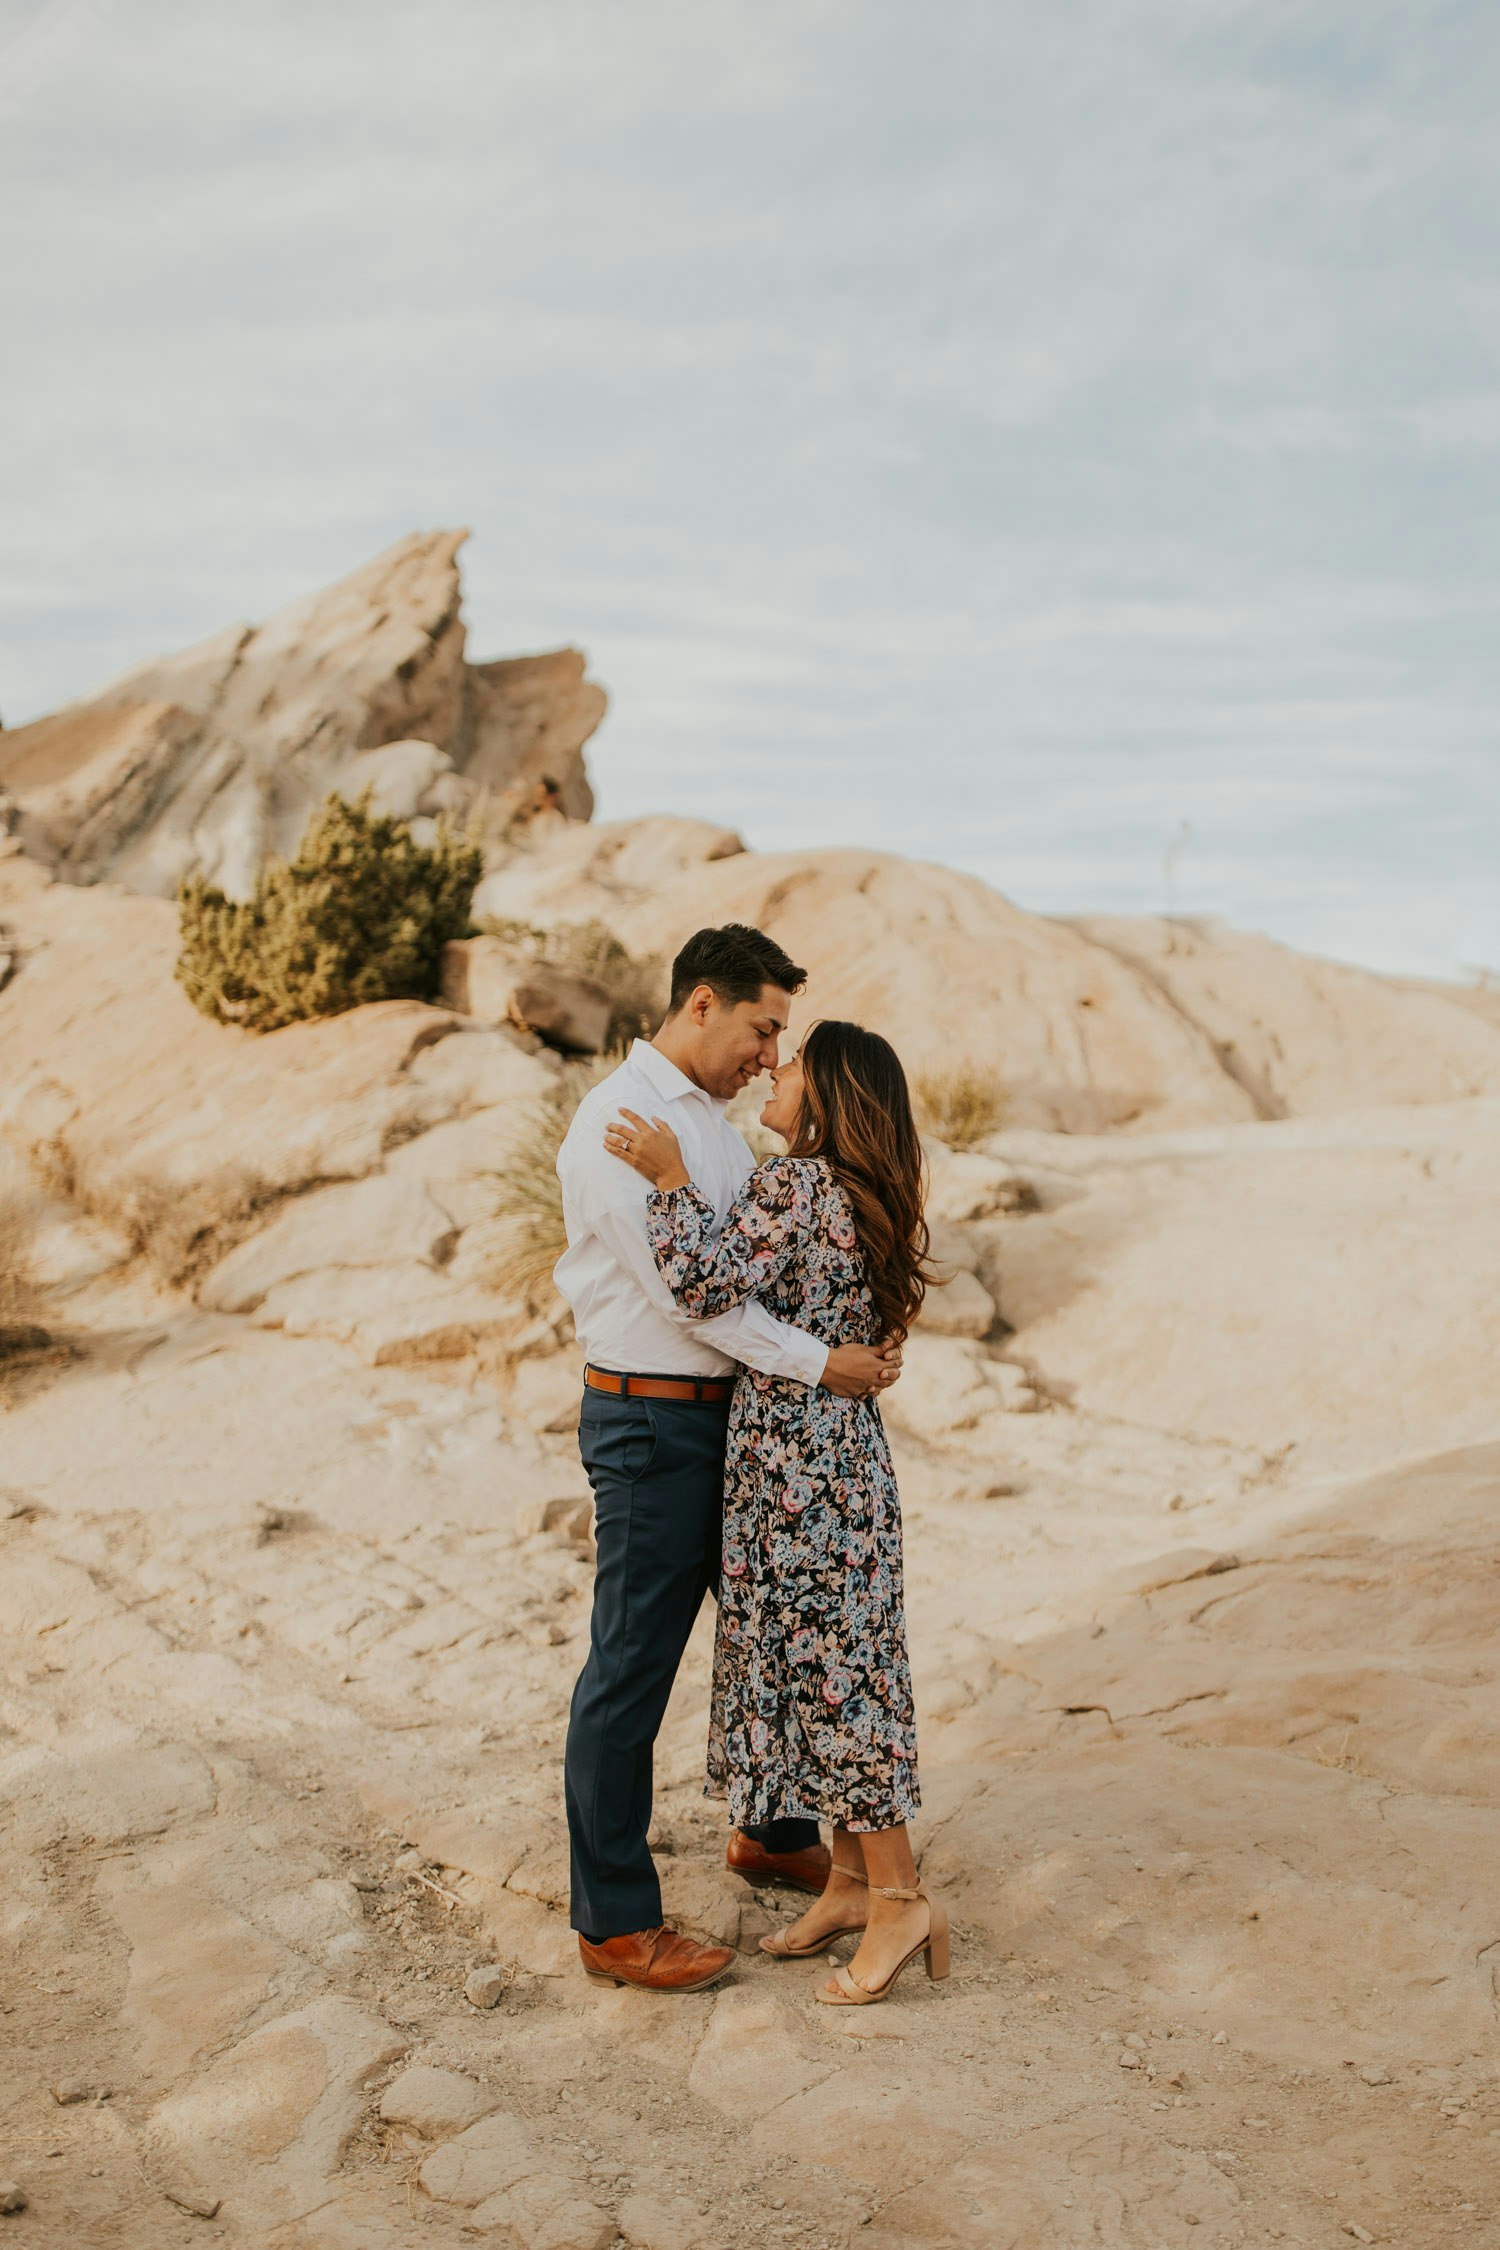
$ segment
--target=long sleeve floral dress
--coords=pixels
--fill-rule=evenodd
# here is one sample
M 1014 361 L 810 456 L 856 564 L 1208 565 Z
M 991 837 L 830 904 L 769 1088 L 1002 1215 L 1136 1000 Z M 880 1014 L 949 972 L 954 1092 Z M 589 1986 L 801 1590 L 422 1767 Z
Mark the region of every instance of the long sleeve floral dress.
M 802 1816 L 868 1833 L 907 1821 L 921 1803 L 903 1601 L 902 1540 L 898 1493 L 878 1406 L 744 1368 L 736 1381 L 728 1428 L 723 1553 L 708 1760 L 708 1794 L 726 1797 L 736 1826 Z M 648 1235 L 658 1268 L 678 1303 L 694 1317 L 711 1317 L 750 1297 L 830 1345 L 874 1342 L 878 1324 L 847 1197 L 824 1159 L 781 1157 L 762 1163 L 745 1183 L 716 1238 L 714 1208 L 693 1185 L 648 1197 Z

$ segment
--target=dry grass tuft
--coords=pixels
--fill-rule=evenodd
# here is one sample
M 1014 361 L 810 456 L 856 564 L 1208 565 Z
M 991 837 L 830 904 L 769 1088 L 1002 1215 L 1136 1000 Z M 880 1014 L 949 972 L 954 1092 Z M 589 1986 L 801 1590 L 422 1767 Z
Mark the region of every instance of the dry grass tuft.
M 551 1273 L 567 1246 L 561 1184 L 555 1169 L 556 1153 L 582 1097 L 615 1067 L 611 1060 L 568 1065 L 545 1096 L 528 1106 L 518 1119 L 505 1168 L 490 1175 L 497 1185 L 492 1215 L 499 1224 L 497 1249 L 487 1275 L 490 1285 L 514 1294 L 537 1311 L 556 1298 Z
M 484 917 L 479 925 L 484 934 L 496 936 L 545 963 L 589 976 L 604 986 L 611 996 L 612 1008 L 605 1050 L 615 1056 L 625 1051 L 635 1037 L 653 1037 L 664 1016 L 668 994 L 665 967 L 659 956 L 634 956 L 604 923 L 597 920 L 543 929 L 513 918 Z
M 32 1274 L 28 1252 L 29 1229 L 21 1208 L 11 1199 L 0 1200 L 0 1332 L 11 1330 L 19 1332 L 33 1324 L 39 1300 L 39 1294 Z M 3 1334 L 0 1334 L 0 1352 L 4 1352 Z
M 189 1288 L 260 1224 L 270 1208 L 285 1199 L 285 1193 L 241 1166 L 226 1166 L 185 1188 L 145 1174 L 124 1182 L 117 1198 L 96 1199 L 95 1213 L 119 1226 L 159 1279 L 174 1288 Z
M 96 1174 L 80 1167 L 62 1134 L 32 1144 L 27 1156 L 33 1174 L 49 1192 L 75 1204 L 86 1215 L 113 1229 L 169 1288 L 187 1288 L 245 1238 L 288 1193 L 240 1165 L 225 1165 L 200 1180 L 185 1185 L 148 1173 Z
M 0 1411 L 8 1411 L 32 1386 L 49 1381 L 75 1356 L 73 1348 L 40 1324 L 41 1292 L 34 1277 L 29 1252 L 31 1223 L 22 1204 L 0 1192 Z
M 916 1075 L 911 1089 L 920 1126 L 951 1149 L 971 1148 L 999 1128 L 1005 1119 L 1006 1104 L 1003 1086 L 996 1076 L 969 1064 L 947 1072 L 932 1072 Z

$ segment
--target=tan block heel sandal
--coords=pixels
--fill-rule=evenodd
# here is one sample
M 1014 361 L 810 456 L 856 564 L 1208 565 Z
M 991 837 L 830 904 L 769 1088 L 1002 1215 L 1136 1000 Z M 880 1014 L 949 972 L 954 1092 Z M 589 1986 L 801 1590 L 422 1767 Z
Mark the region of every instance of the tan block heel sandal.
M 926 1937 L 905 1956 L 878 1986 L 865 1986 L 844 1966 L 835 1969 L 833 1981 L 838 1990 L 820 1989 L 815 1996 L 821 2003 L 834 2006 L 875 2004 L 887 1998 L 904 1970 L 920 1955 L 924 1955 L 929 1979 L 947 1978 L 950 1968 L 949 1919 L 945 1908 L 920 1886 L 913 1889 L 869 1885 L 874 1895 L 905 1901 L 925 1900 L 929 1908 L 929 1929 Z

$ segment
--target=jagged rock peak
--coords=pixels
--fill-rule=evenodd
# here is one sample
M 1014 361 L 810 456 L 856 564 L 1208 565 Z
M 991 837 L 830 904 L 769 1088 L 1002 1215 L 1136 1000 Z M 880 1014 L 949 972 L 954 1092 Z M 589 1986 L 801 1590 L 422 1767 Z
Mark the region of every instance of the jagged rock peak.
M 467 661 L 458 553 L 467 531 L 412 533 L 336 584 L 283 606 L 258 627 L 233 626 L 182 652 L 138 665 L 93 697 L 0 736 L 0 788 L 14 798 L 23 847 L 61 877 L 82 884 L 108 879 L 152 895 L 171 895 L 186 874 L 199 873 L 244 896 L 266 855 L 294 851 L 310 810 L 334 788 L 373 785 L 384 808 L 424 816 L 482 805 L 485 828 L 497 834 L 541 806 L 587 820 L 594 804 L 582 753 L 608 705 L 576 648 L 473 665 Z M 431 745 L 431 755 L 371 759 L 388 745 Z

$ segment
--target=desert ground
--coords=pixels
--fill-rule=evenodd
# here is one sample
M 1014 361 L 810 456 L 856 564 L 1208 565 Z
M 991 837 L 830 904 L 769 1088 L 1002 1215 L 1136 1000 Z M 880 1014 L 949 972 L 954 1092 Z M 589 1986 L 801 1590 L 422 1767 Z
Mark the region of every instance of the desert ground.
M 1500 1663 L 1500 1004 L 1483 992 L 1383 980 L 1203 922 L 1044 919 L 951 871 L 863 852 L 760 855 L 691 816 L 596 824 L 583 750 L 605 707 L 577 652 L 469 663 L 454 534 L 421 534 L 258 628 L 238 627 L 0 743 L 0 1348 L 0 2172 L 3 2240 L 63 2250 L 224 2242 L 288 2250 L 395 2250 L 480 2240 L 525 2250 L 860 2250 L 1322 2250 L 1500 2244 Z M 486 840 L 478 913 L 547 930 L 599 921 L 640 958 L 711 920 L 757 919 L 812 969 L 806 1010 L 874 1022 L 928 1075 L 976 1058 L 1004 1095 L 984 1129 L 930 1137 L 931 1215 L 944 1271 L 885 1409 L 901 1480 L 925 1801 L 917 1849 L 955 1919 L 954 1975 L 857 2013 L 812 2004 L 824 1963 L 775 1963 L 755 1942 L 796 1906 L 725 1872 L 722 1808 L 701 1794 L 711 1613 L 704 1613 L 660 1743 L 655 1841 L 673 1919 L 740 1950 L 730 1982 L 683 2000 L 587 1983 L 568 1929 L 560 1748 L 590 1608 L 590 1504 L 575 1439 L 580 1363 L 559 1303 L 509 1278 L 497 1185 L 567 1068 L 554 1043 L 481 995 L 503 984 L 505 940 L 481 937 L 446 1002 L 389 1001 L 257 1036 L 195 1014 L 173 978 L 181 876 L 243 883 L 330 788 L 365 788 L 414 823 L 463 812 Z

